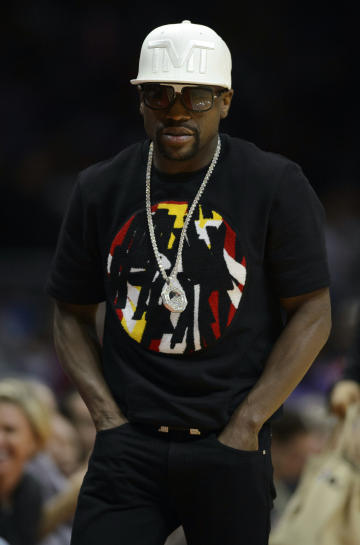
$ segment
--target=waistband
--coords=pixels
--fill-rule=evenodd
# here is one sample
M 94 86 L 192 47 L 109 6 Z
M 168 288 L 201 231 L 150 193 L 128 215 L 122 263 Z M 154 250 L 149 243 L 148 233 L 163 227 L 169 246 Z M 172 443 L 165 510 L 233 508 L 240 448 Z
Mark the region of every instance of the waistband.
M 140 430 L 151 435 L 170 440 L 184 441 L 205 438 L 211 435 L 219 435 L 222 430 L 210 430 L 194 427 L 176 426 L 161 424 L 152 424 L 134 423 L 131 424 Z M 271 426 L 269 422 L 266 422 L 258 433 L 259 443 L 259 448 L 269 449 L 271 444 Z

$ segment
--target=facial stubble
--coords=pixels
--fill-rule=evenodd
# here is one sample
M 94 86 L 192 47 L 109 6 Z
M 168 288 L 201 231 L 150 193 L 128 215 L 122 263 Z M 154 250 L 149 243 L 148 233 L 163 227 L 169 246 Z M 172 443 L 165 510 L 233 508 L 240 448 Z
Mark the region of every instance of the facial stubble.
M 192 144 L 189 149 L 182 153 L 181 150 L 175 151 L 170 150 L 164 145 L 161 137 L 163 128 L 159 128 L 156 132 L 155 140 L 157 149 L 161 155 L 165 158 L 169 160 L 182 161 L 186 161 L 193 158 L 198 154 L 200 147 L 200 136 L 197 130 L 193 132 L 194 139 Z

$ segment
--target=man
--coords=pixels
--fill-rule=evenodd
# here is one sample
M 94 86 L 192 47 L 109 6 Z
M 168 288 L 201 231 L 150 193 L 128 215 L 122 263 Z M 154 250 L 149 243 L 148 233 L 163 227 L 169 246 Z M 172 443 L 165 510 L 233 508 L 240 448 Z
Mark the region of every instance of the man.
M 268 539 L 272 489 L 269 421 L 304 375 L 328 337 L 330 326 L 329 282 L 322 230 L 323 211 L 300 167 L 280 156 L 263 152 L 254 145 L 218 132 L 220 121 L 228 115 L 232 98 L 230 52 L 221 38 L 210 28 L 187 21 L 154 29 L 146 38 L 141 51 L 138 77 L 130 82 L 138 87 L 147 140 L 131 146 L 112 159 L 91 167 L 79 176 L 62 229 L 47 291 L 55 298 L 55 343 L 61 362 L 87 404 L 97 430 L 97 439 L 80 495 L 71 544 L 161 545 L 176 526 L 183 525 L 189 545 L 264 545 Z M 95 314 L 99 302 L 105 300 L 107 307 L 102 348 L 96 334 Z M 288 315 L 285 328 L 281 316 Z

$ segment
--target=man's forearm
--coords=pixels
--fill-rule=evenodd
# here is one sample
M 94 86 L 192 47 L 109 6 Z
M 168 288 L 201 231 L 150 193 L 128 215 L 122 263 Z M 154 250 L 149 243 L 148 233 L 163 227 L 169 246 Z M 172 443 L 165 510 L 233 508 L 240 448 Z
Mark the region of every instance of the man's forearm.
M 103 429 L 113 427 L 125 423 L 126 419 L 118 407 L 103 376 L 101 361 L 101 348 L 96 330 L 95 318 L 96 310 L 90 312 L 97 307 L 84 304 L 84 311 L 72 311 L 81 307 L 58 303 L 55 305 L 54 324 L 54 339 L 56 351 L 63 369 L 77 388 L 88 408 L 97 429 Z
M 257 434 L 263 424 L 283 403 L 299 383 L 324 345 L 329 335 L 331 324 L 329 299 L 328 294 L 319 291 L 319 296 L 306 301 L 294 312 L 273 348 L 261 376 L 244 401 L 234 412 L 229 423 L 225 435 L 231 441 L 252 441 L 251 437 Z

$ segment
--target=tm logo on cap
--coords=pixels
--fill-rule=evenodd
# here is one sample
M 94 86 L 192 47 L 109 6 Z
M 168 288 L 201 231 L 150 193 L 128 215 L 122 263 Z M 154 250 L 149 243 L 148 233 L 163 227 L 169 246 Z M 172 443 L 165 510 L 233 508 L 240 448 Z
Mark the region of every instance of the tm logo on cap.
M 174 68 L 181 68 L 186 64 L 186 70 L 189 72 L 194 72 L 194 54 L 196 49 L 200 49 L 199 62 L 199 73 L 206 73 L 207 67 L 207 50 L 211 50 L 215 49 L 215 44 L 212 42 L 194 40 L 190 40 L 182 55 L 178 55 L 172 39 L 165 39 L 161 40 L 150 41 L 148 45 L 148 49 L 153 49 L 153 55 L 152 70 L 154 74 L 160 71 L 165 72 L 169 72 L 169 60 L 170 60 Z

